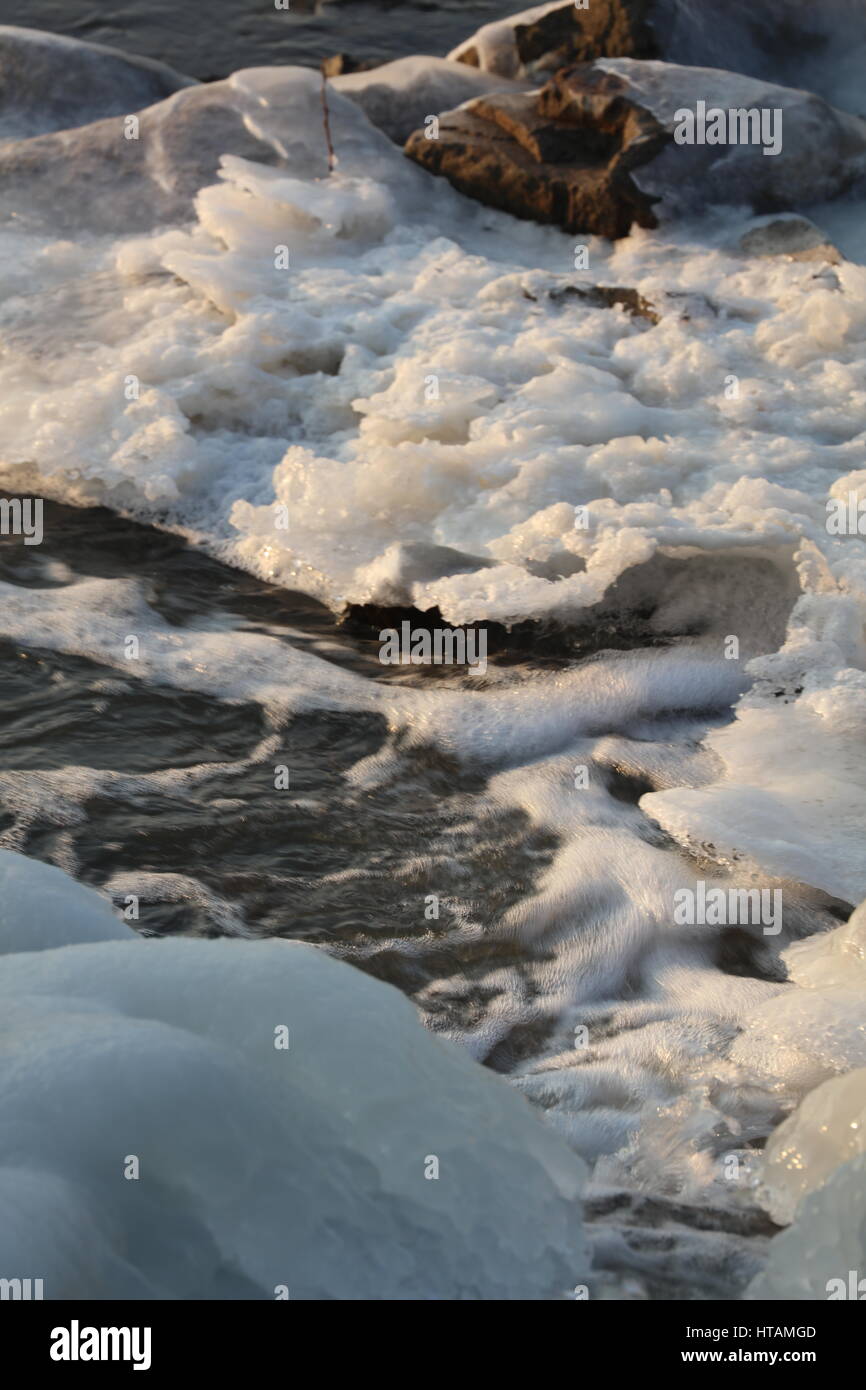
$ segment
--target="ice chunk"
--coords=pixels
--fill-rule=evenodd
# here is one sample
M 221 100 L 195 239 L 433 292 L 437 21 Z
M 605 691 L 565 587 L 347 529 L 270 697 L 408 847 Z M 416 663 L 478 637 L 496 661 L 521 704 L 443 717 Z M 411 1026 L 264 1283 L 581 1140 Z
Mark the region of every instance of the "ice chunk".
M 4 25 L 0 27 L 0 139 L 20 138 L 82 126 L 102 118 L 134 113 L 196 83 L 161 62 L 130 55 L 114 49 L 32 29 Z
M 772 1240 L 766 1266 L 750 1285 L 744 1297 L 756 1300 L 864 1300 L 866 1294 L 866 1154 L 862 1154 L 838 1167 L 826 1184 L 806 1197 L 793 1225 Z
M 0 955 L 22 952 L 40 951 L 73 943 L 88 943 L 120 939 L 135 940 L 130 931 L 116 916 L 107 900 L 76 882 L 60 870 L 6 850 L 0 850 Z
M 762 1198 L 773 1219 L 782 1225 L 793 1219 L 805 1195 L 820 1187 L 842 1163 L 866 1152 L 866 1066 L 844 1075 L 825 1082 L 811 1091 L 795 1112 L 775 1130 L 767 1146 L 762 1173 Z M 861 1030 L 866 1031 L 866 1022 L 861 1022 Z
M 40 944 L 77 943 L 3 958 L 0 976 L 0 1264 L 5 1276 L 40 1274 L 46 1298 L 186 1298 L 531 1299 L 564 1297 L 587 1273 L 580 1219 L 581 1163 L 506 1083 L 421 1028 L 412 1005 L 395 990 L 311 947 L 286 941 L 106 940 L 104 903 L 54 870 L 7 857 L 3 913 L 38 918 Z M 93 923 L 85 922 L 84 900 L 90 899 Z
M 814 94 L 724 70 L 626 58 L 601 58 L 595 68 L 614 75 L 626 83 L 627 97 L 645 108 L 672 134 L 678 127 L 680 111 L 697 112 L 700 101 L 706 110 L 759 112 L 761 123 L 759 142 L 751 125 L 748 142 L 728 126 L 726 144 L 701 143 L 696 124 L 693 143 L 670 143 L 653 161 L 634 172 L 635 183 L 646 193 L 664 199 L 664 206 L 671 210 L 717 203 L 752 205 L 761 213 L 834 197 L 863 175 L 866 158 L 866 121 L 839 110 Z
M 793 981 L 807 988 L 822 988 L 847 987 L 866 992 L 866 903 L 862 903 L 846 923 L 831 932 L 798 943 L 791 947 L 786 954 L 789 976 Z
M 482 94 L 497 91 L 527 89 L 529 82 L 512 81 L 461 63 L 424 55 L 412 55 L 372 69 L 338 76 L 330 82 L 330 87 L 358 103 L 370 121 L 398 144 L 403 145 L 413 130 L 424 125 L 427 117 L 442 112 Z
M 866 969 L 863 952 L 866 945 L 866 903 L 857 910 L 845 925 L 788 946 L 783 957 L 792 985 L 744 1016 L 741 1032 L 730 1050 L 731 1059 L 761 1076 L 782 1084 L 798 1100 L 818 1085 L 852 1069 L 866 1066 L 866 1011 L 863 1004 Z
M 255 160 L 258 166 L 278 165 L 297 179 L 314 179 L 328 174 L 328 149 L 324 129 L 320 75 L 306 68 L 242 69 L 224 81 L 190 86 L 138 113 L 138 130 L 130 137 L 124 115 L 101 120 L 75 129 L 0 144 L 0 169 L 4 183 L 3 219 L 24 219 L 25 225 L 53 233 L 141 231 L 191 219 L 195 193 L 216 178 L 223 155 Z M 357 105 L 331 87 L 327 96 L 332 137 L 343 171 L 364 160 L 364 173 L 373 178 L 388 169 L 393 187 L 423 181 L 359 112 Z

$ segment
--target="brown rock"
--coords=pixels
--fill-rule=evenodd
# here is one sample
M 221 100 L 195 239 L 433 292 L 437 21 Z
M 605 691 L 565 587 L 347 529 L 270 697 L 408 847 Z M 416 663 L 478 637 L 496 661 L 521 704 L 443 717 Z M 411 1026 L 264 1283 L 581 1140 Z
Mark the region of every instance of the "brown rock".
M 584 232 L 614 238 L 625 236 L 633 223 L 650 228 L 658 225 L 651 209 L 655 199 L 640 191 L 630 172 L 654 158 L 671 138 L 658 121 L 629 95 L 627 85 L 617 76 L 583 64 L 557 73 L 541 91 L 522 94 L 496 94 L 480 98 L 440 117 L 438 138 L 431 140 L 423 130 L 414 132 L 405 146 L 406 154 L 434 173 L 444 176 L 463 193 L 521 218 L 558 225 L 568 232 Z
M 502 31 L 510 30 L 510 42 L 500 49 L 499 65 L 493 67 L 505 76 L 517 76 L 520 72 L 538 74 L 601 57 L 624 56 L 639 58 L 656 58 L 661 56 L 649 20 L 652 0 L 592 0 L 586 9 L 578 9 L 572 0 L 536 19 L 524 19 L 519 13 L 502 24 Z M 478 67 L 483 65 L 476 39 L 472 38 L 449 55 L 458 61 Z
M 583 11 L 570 3 L 541 17 L 537 21 L 515 25 L 515 40 L 519 59 L 523 65 L 537 64 L 541 59 L 551 69 L 604 56 L 627 56 L 646 59 L 659 57 L 659 52 L 648 22 L 649 0 L 591 0 L 589 7 Z

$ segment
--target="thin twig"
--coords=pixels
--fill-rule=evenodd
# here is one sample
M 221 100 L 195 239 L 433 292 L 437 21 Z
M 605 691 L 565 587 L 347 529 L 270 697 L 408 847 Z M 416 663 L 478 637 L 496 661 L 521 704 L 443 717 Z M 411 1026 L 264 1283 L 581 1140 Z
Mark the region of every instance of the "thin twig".
M 327 145 L 328 155 L 328 170 L 329 174 L 333 172 L 336 161 L 336 157 L 332 142 L 330 126 L 329 113 L 326 92 L 327 80 L 323 71 L 322 78 L 321 95 L 325 136 Z

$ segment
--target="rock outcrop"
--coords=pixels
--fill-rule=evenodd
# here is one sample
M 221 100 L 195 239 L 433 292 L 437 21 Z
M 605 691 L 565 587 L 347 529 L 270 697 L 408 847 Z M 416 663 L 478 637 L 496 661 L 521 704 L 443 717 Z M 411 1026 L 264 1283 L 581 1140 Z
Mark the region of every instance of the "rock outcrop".
M 446 177 L 461 192 L 519 217 L 557 225 L 567 232 L 622 237 L 635 224 L 652 229 L 660 215 L 700 212 L 707 204 L 737 204 L 765 214 L 831 198 L 855 186 L 866 174 L 866 121 L 836 110 L 819 96 L 729 72 L 617 57 L 559 70 L 538 92 L 485 95 L 439 117 L 438 128 L 416 130 L 406 144 L 406 154 L 432 172 Z M 707 116 L 718 111 L 724 138 L 707 139 Z
M 841 108 L 862 112 L 862 82 L 857 81 L 866 48 L 866 9 L 852 0 L 824 0 L 820 7 L 807 0 L 785 0 L 777 5 L 756 6 L 754 0 L 726 0 L 723 17 L 711 0 L 586 0 L 582 9 L 571 0 L 556 0 L 485 25 L 451 52 L 450 58 L 500 76 L 541 81 L 562 66 L 609 57 L 659 59 L 687 66 L 704 66 L 736 72 L 780 84 L 814 91 Z
M 655 35 L 648 21 L 653 0 L 593 0 L 584 8 L 578 8 L 572 0 L 556 2 L 535 7 L 483 27 L 448 56 L 452 59 L 504 77 L 538 76 L 578 62 L 589 61 L 602 56 L 628 56 L 645 59 L 660 56 Z
M 442 116 L 435 139 L 425 129 L 414 132 L 406 146 L 407 154 L 435 174 L 442 174 L 463 193 L 522 218 L 559 225 L 568 232 L 586 231 L 613 238 L 625 235 L 633 223 L 652 228 L 656 225 L 651 198 L 643 194 L 633 180 L 631 171 L 654 158 L 671 137 L 647 109 L 631 100 L 624 82 L 588 64 L 558 72 L 540 92 L 484 96 Z

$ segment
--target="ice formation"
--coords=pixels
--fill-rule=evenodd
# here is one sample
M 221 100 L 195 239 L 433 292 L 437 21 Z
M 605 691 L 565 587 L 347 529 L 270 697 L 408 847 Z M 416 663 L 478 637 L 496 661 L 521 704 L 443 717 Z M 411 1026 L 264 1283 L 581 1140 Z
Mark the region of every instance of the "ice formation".
M 159 101 L 185 86 L 193 85 L 193 81 L 160 62 L 134 56 L 100 45 L 90 44 L 31 29 L 0 25 L 0 139 L 20 138 L 82 126 L 104 117 L 125 115 Z
M 291 942 L 141 940 L 112 918 L 102 898 L 49 867 L 0 851 L 3 894 L 0 1048 L 0 1266 L 7 1277 L 40 1273 L 47 1298 L 237 1298 L 460 1299 L 565 1298 L 587 1277 L 580 1218 L 583 1166 L 504 1082 L 483 1071 L 457 1049 L 424 1033 L 410 1004 L 396 991 L 313 948 Z
M 745 1296 L 750 1299 L 779 1301 L 800 1300 L 863 1300 L 866 1294 L 862 1273 L 866 1259 L 866 1158 L 862 1154 L 836 1169 L 828 1182 L 807 1196 L 793 1225 L 774 1239 L 765 1268 L 751 1283 Z
M 372 123 L 400 145 L 429 117 L 491 90 L 522 90 L 532 84 L 523 81 L 506 79 L 492 80 L 489 74 L 480 72 L 463 64 L 416 54 L 372 69 L 341 75 L 331 80 L 330 87 L 357 102 Z

